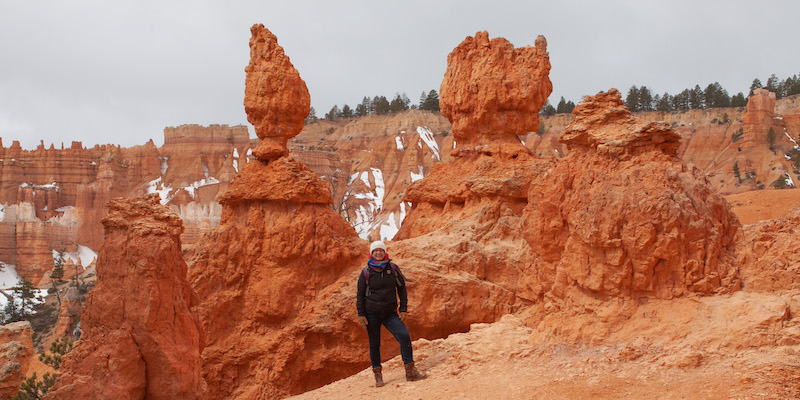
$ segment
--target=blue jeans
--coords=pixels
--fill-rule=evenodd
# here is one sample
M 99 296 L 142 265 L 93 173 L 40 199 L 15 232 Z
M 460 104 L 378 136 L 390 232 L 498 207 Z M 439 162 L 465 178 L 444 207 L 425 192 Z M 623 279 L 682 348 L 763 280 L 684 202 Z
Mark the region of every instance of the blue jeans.
M 381 325 L 385 326 L 400 344 L 401 356 L 404 364 L 408 364 L 413 362 L 412 348 L 410 335 L 404 323 L 400 320 L 399 315 L 395 312 L 384 314 L 370 312 L 366 312 L 366 318 L 368 322 L 367 328 L 369 339 L 370 360 L 373 368 L 377 368 L 381 367 L 380 341 Z

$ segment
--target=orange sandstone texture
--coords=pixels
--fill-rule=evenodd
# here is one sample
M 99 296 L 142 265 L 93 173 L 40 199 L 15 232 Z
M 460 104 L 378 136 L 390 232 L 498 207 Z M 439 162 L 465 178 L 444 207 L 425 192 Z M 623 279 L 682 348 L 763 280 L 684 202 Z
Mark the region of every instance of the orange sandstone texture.
M 310 111 L 310 97 L 306 85 L 273 34 L 261 24 L 256 24 L 251 28 L 250 51 L 250 63 L 245 69 L 246 74 L 244 106 L 250 123 L 254 125 L 257 135 L 263 141 L 254 151 L 255 156 L 265 161 L 275 159 L 287 154 L 286 143 L 288 139 L 299 134 Z
M 441 113 L 451 121 L 455 140 L 466 145 L 482 143 L 490 137 L 520 135 L 539 129 L 539 111 L 552 91 L 552 85 L 549 79 L 550 64 L 544 36 L 538 36 L 533 47 L 516 48 L 504 38 L 489 39 L 488 32 L 477 32 L 474 37 L 468 37 L 448 55 L 448 66 L 440 88 L 440 101 Z
M 725 200 L 715 192 L 701 171 L 685 164 L 676 156 L 680 138 L 664 123 L 639 123 L 630 115 L 617 90 L 586 98 L 573 112 L 576 116 L 560 140 L 570 148 L 570 155 L 558 162 L 542 181 L 531 188 L 525 221 L 525 237 L 539 261 L 537 271 L 542 291 L 549 291 L 562 298 L 566 289 L 575 288 L 602 296 L 674 298 L 691 293 L 708 294 L 738 290 L 739 283 L 735 260 L 734 245 L 741 226 Z
M 198 318 L 190 309 L 196 299 L 186 279 L 187 267 L 181 256 L 180 235 L 184 229 L 179 217 L 160 204 L 158 195 L 145 195 L 130 199 L 118 198 L 109 203 L 109 215 L 103 219 L 105 240 L 97 262 L 97 283 L 87 299 L 82 316 L 82 338 L 61 365 L 58 379 L 47 395 L 47 399 L 203 399 L 205 383 L 200 376 L 200 353 L 204 344 L 203 334 Z
M 11 399 L 19 390 L 21 382 L 25 379 L 30 364 L 33 358 L 33 345 L 31 324 L 27 321 L 22 321 L 0 326 L 0 398 L 5 399 Z
M 738 257 L 740 261 L 743 285 L 745 290 L 759 292 L 773 292 L 800 289 L 800 238 L 800 207 L 783 216 L 775 219 L 761 221 L 744 227 L 745 239 L 738 245 Z

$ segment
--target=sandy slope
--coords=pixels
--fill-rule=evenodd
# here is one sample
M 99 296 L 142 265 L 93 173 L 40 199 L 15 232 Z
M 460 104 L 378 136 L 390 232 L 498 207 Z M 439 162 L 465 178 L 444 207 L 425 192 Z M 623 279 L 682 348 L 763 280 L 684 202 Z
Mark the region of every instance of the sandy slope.
M 416 362 L 430 377 L 422 382 L 405 382 L 399 356 L 384 364 L 385 388 L 375 388 L 371 370 L 365 370 L 348 378 L 291 399 L 370 399 L 374 398 L 407 399 L 783 399 L 800 397 L 800 360 L 794 346 L 772 347 L 745 346 L 732 350 L 730 346 L 719 346 L 707 337 L 696 340 L 704 328 L 687 327 L 685 337 L 667 343 L 641 338 L 619 341 L 614 345 L 584 346 L 559 343 L 523 325 L 517 317 L 509 315 L 494 324 L 474 324 L 468 333 L 454 334 L 445 339 L 430 341 L 422 339 L 414 342 Z M 745 294 L 721 299 L 735 304 L 750 295 Z M 712 320 L 705 328 L 719 331 L 720 326 Z M 716 307 L 717 300 L 704 301 L 706 305 Z M 751 328 L 763 325 L 762 321 L 753 323 Z M 674 321 L 681 326 L 687 321 Z M 633 321 L 633 327 L 642 321 Z
M 786 189 L 782 190 L 760 190 L 725 196 L 726 200 L 730 203 L 733 211 L 745 225 L 768 219 L 773 219 L 779 217 L 800 206 L 800 189 Z

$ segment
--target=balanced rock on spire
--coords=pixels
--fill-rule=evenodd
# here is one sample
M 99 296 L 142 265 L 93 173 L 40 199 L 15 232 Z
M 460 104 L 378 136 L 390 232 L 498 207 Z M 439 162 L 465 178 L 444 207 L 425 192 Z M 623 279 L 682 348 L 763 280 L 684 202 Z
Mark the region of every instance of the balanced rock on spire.
M 261 24 L 257 24 L 250 28 L 252 36 L 249 43 L 251 56 L 249 65 L 245 69 L 246 74 L 244 106 L 250 123 L 254 125 L 257 136 L 263 141 L 252 153 L 260 160 L 269 161 L 288 155 L 287 141 L 301 132 L 304 122 L 310 111 L 310 96 L 306 85 L 273 34 Z

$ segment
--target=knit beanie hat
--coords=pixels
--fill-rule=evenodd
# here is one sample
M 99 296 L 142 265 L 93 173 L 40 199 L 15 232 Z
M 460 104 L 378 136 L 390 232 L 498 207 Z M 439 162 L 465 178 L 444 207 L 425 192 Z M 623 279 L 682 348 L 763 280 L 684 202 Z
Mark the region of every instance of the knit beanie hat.
M 372 242 L 370 246 L 370 253 L 371 255 L 373 251 L 377 249 L 383 249 L 385 253 L 386 251 L 386 245 L 381 241 L 374 241 L 376 242 Z

